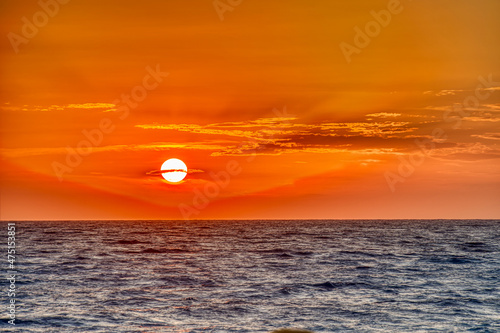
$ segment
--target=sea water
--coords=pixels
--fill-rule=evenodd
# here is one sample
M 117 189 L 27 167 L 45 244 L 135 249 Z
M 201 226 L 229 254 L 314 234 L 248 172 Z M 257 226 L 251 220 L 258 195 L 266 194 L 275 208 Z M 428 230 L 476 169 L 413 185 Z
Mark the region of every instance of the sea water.
M 318 332 L 500 332 L 500 220 L 293 220 L 285 221 L 16 221 L 15 327 L 8 323 L 9 281 L 3 278 L 0 330 L 26 332 L 268 332 L 281 327 L 303 328 Z M 7 258 L 7 222 L 1 222 L 5 237 L 2 243 L 3 258 Z M 4 259 L 4 277 L 9 267 Z

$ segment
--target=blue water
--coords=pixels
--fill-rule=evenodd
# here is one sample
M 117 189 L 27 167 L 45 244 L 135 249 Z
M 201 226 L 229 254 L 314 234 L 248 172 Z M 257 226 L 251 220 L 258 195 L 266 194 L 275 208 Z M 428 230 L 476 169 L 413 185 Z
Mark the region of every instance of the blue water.
M 114 221 L 16 222 L 17 262 L 16 329 L 7 323 L 8 282 L 3 278 L 0 330 L 31 332 L 265 332 L 282 327 L 304 328 L 317 332 L 500 332 L 500 221 L 471 220 L 397 221 Z M 2 254 L 6 252 L 6 238 L 2 243 Z M 0 225 L 6 231 L 6 221 Z

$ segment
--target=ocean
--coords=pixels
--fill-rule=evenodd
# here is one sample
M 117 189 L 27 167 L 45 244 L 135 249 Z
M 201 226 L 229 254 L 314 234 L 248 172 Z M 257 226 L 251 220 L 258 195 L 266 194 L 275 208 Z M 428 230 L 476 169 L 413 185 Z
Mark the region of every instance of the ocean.
M 500 220 L 320 220 L 236 221 L 15 221 L 15 297 L 7 297 L 9 287 L 7 253 L 7 222 L 1 222 L 2 232 L 3 269 L 0 330 L 18 332 L 265 332 L 284 327 L 308 329 L 314 332 L 500 332 Z M 15 325 L 8 324 L 10 299 L 15 299 Z

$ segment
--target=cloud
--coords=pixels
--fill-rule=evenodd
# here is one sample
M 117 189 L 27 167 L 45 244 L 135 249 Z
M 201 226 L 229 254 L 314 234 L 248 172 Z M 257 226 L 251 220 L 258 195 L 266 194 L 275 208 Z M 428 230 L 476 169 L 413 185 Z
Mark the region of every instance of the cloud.
M 153 176 L 158 176 L 166 172 L 185 172 L 185 170 L 181 169 L 171 169 L 169 170 L 156 170 L 148 171 L 147 170 L 146 175 Z M 205 171 L 198 169 L 192 169 L 188 168 L 187 173 L 187 174 L 204 173 Z
M 434 95 L 437 96 L 443 96 L 454 95 L 458 92 L 461 92 L 465 90 L 441 90 Z
M 491 91 L 500 91 L 500 86 L 498 86 L 494 87 L 484 88 L 484 90 Z
M 1 106 L 0 109 L 8 111 L 41 111 L 45 112 L 56 111 L 61 111 L 70 109 L 79 110 L 100 110 L 103 112 L 109 112 L 118 110 L 116 105 L 111 103 L 81 103 L 79 104 L 55 105 L 46 106 L 34 105 L 12 106 L 11 105 Z
M 105 111 L 116 111 L 116 105 L 111 103 L 85 103 L 81 104 L 70 104 L 65 106 L 64 108 L 83 109 L 108 109 Z
M 416 128 L 407 127 L 411 122 L 396 122 L 392 121 L 376 122 L 325 123 L 312 124 L 292 123 L 295 118 L 269 118 L 254 121 L 233 123 L 235 122 L 211 124 L 207 125 L 187 124 L 167 124 L 163 125 L 155 124 L 136 125 L 136 127 L 144 129 L 172 130 L 200 134 L 230 136 L 258 140 L 269 140 L 277 136 L 307 135 L 311 134 L 325 136 L 354 136 L 361 135 L 371 137 L 383 137 L 394 134 L 412 132 Z M 246 128 L 244 131 L 239 128 Z
M 240 122 L 231 122 L 217 123 L 205 125 L 191 124 L 144 124 L 136 125 L 135 127 L 144 129 L 165 130 L 172 130 L 197 134 L 225 136 L 258 140 L 267 140 L 272 137 L 278 135 L 284 135 L 296 132 L 302 125 L 291 124 L 291 121 L 297 119 L 294 117 L 274 117 L 272 118 L 260 118 L 252 121 Z
M 472 135 L 470 136 L 475 137 L 490 140 L 500 140 L 500 133 L 484 133 L 486 134 L 478 135 Z
M 452 96 L 458 94 L 456 93 L 465 92 L 475 92 L 475 90 L 471 90 L 453 89 L 445 89 L 443 90 L 439 90 L 437 91 L 433 90 L 425 91 L 422 93 L 426 95 L 443 96 Z M 479 88 L 479 91 L 496 91 L 500 90 L 500 87 L 490 87 L 486 88 L 482 87 L 483 88 Z
M 324 123 L 318 126 L 323 130 L 325 130 L 332 134 L 348 136 L 355 136 L 360 135 L 370 137 L 385 137 L 392 134 L 412 132 L 417 128 L 412 128 L 406 126 L 411 122 L 402 122 L 386 121 L 384 122 L 364 122 L 342 123 Z
M 402 115 L 399 113 L 390 113 L 380 112 L 382 113 L 377 113 L 367 114 L 366 117 L 377 117 L 382 118 L 397 117 Z
M 157 143 L 140 144 L 118 145 L 100 146 L 91 148 L 93 153 L 131 151 L 159 151 L 175 149 L 200 150 L 220 150 L 225 148 L 226 146 L 218 144 L 214 144 L 209 142 L 197 142 L 175 143 L 163 143 L 159 142 Z M 6 148 L 0 149 L 0 155 L 11 158 L 15 158 L 31 156 L 50 155 L 66 154 L 68 152 L 66 147 L 52 147 L 50 148 Z
M 462 119 L 466 121 L 477 122 L 498 122 L 500 121 L 500 117 L 488 116 L 471 116 L 469 117 L 465 117 Z
M 332 153 L 345 152 L 358 149 L 374 148 L 379 145 L 381 149 L 387 149 L 391 147 L 411 144 L 408 139 L 397 137 L 415 131 L 417 127 L 412 127 L 410 122 L 384 121 L 358 122 L 332 122 L 302 123 L 295 117 L 275 117 L 273 118 L 260 118 L 255 120 L 242 122 L 227 122 L 203 125 L 195 124 L 148 124 L 136 125 L 136 127 L 144 129 L 169 130 L 212 136 L 228 136 L 237 138 L 240 142 L 226 146 L 211 153 L 211 156 L 238 156 L 261 155 L 277 155 L 285 153 Z M 400 114 L 380 113 L 376 115 L 382 118 L 399 116 Z M 387 153 L 387 151 L 380 150 L 375 153 Z M 374 151 L 365 151 L 365 153 L 374 153 Z
M 463 92 L 467 90 L 446 90 L 434 91 L 430 90 L 432 91 L 426 91 L 422 94 L 438 96 L 443 96 L 456 95 L 457 92 Z
M 454 147 L 443 148 L 437 149 L 432 149 L 431 156 L 435 158 L 462 160 L 470 161 L 487 159 L 500 158 L 500 149 L 493 148 L 478 142 L 474 143 L 459 144 Z
M 484 106 L 486 110 L 491 111 L 500 111 L 500 104 L 483 104 L 483 108 Z
M 214 128 L 210 125 L 205 126 L 194 124 L 177 124 L 161 125 L 154 124 L 150 125 L 136 125 L 135 127 L 144 129 L 167 130 L 173 130 L 182 132 L 186 132 L 198 134 L 217 135 L 237 137 L 249 138 L 253 137 L 255 132 L 249 130 L 245 131 L 237 129 L 218 129 Z
M 138 151 L 191 150 L 207 150 L 211 156 L 241 156 L 274 155 L 297 153 L 313 153 L 317 154 L 334 153 L 347 153 L 367 155 L 377 155 L 400 154 L 414 148 L 416 139 L 432 140 L 432 127 L 425 121 L 394 121 L 386 118 L 407 117 L 415 116 L 398 113 L 379 112 L 366 115 L 375 118 L 374 120 L 353 122 L 328 122 L 314 121 L 306 123 L 293 116 L 261 118 L 247 121 L 213 123 L 204 125 L 196 124 L 139 124 L 134 127 L 146 130 L 162 130 L 200 134 L 199 139 L 191 142 L 154 142 L 142 144 L 129 144 L 94 147 L 92 151 L 96 153 L 109 152 Z M 35 148 L 1 149 L 0 153 L 5 156 L 14 158 L 27 156 L 64 154 L 68 151 L 62 146 L 52 148 Z M 491 114 L 478 116 L 477 112 L 463 120 L 495 122 L 500 120 Z M 482 134 L 486 131 L 476 131 L 467 135 L 483 139 L 498 140 L 498 135 L 494 133 Z M 110 106 L 96 103 L 73 104 L 73 106 L 97 109 Z M 449 156 L 465 153 L 473 153 L 458 151 L 452 152 L 436 149 L 434 153 Z M 448 142 L 445 147 L 435 142 L 437 148 L 451 148 L 457 146 L 457 142 Z M 479 124 L 475 126 L 486 126 Z

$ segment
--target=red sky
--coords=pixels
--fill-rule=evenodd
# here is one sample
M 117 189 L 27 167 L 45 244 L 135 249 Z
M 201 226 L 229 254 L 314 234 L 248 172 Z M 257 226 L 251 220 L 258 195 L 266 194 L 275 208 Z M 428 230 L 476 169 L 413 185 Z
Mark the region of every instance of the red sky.
M 8 1 L 0 3 L 2 37 L 0 52 L 1 219 L 93 219 L 338 218 L 500 218 L 500 192 L 500 48 L 498 43 L 500 2 L 494 0 L 392 1 L 240 1 L 220 0 L 216 9 L 212 1 L 48 1 L 45 11 L 37 1 Z M 162 162 L 173 157 L 183 160 L 190 170 L 183 183 L 167 184 L 158 172 Z

